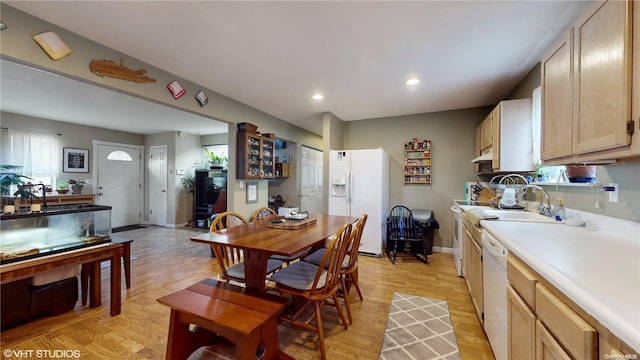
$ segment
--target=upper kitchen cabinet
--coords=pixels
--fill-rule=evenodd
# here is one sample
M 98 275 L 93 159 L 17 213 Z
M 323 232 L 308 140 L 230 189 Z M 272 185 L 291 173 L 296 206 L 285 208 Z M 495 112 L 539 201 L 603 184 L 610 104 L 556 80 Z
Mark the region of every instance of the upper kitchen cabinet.
M 493 141 L 493 116 L 494 112 L 492 111 L 485 119 L 480 125 L 478 131 L 480 137 L 479 148 L 481 154 L 491 148 Z
M 237 152 L 236 179 L 272 179 L 274 176 L 274 140 L 270 137 L 249 132 L 237 132 Z
M 571 129 L 572 125 L 573 47 L 573 27 L 553 45 L 541 62 L 542 79 L 541 83 L 542 93 L 542 131 L 544 135 L 541 140 L 541 158 L 544 160 L 570 156 L 572 152 L 572 145 L 571 136 L 568 136 L 567 129 Z
M 519 172 L 532 171 L 534 167 L 532 156 L 532 99 L 518 99 L 516 100 L 506 100 L 499 103 L 491 112 L 476 131 L 476 138 L 480 145 L 476 144 L 476 151 L 480 150 L 480 156 L 472 161 L 476 163 L 482 163 L 481 172 Z M 489 161 L 491 164 L 490 171 L 487 170 Z
M 640 33 L 640 3 L 631 1 L 606 1 L 595 3 L 577 18 L 572 27 L 550 50 L 542 61 L 542 158 L 546 164 L 562 164 L 580 162 L 595 162 L 640 156 L 640 144 L 631 140 L 636 125 L 632 120 L 640 117 L 640 96 L 632 97 L 632 91 L 637 94 L 640 89 L 638 82 L 640 41 L 631 35 Z

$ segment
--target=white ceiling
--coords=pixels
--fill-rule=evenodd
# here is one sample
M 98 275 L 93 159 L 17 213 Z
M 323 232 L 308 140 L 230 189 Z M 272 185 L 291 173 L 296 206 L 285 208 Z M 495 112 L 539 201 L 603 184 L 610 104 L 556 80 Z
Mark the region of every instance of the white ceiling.
M 4 1 L 9 5 L 268 113 L 318 134 L 323 130 L 319 114 L 329 111 L 346 121 L 492 105 L 505 97 L 539 61 L 546 48 L 568 27 L 571 21 L 589 3 L 582 1 L 317 1 L 259 2 L 239 1 Z M 403 84 L 409 77 L 419 77 L 422 82 L 413 89 Z M 324 101 L 315 101 L 310 98 L 316 91 L 325 95 Z

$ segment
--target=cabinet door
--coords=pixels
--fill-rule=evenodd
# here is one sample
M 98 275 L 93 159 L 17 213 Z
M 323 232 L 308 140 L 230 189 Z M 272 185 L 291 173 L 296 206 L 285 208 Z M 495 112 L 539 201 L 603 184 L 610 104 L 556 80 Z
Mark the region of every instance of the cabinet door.
M 492 146 L 493 138 L 493 132 L 492 117 L 491 112 L 480 125 L 480 151 L 483 152 Z
M 260 156 L 261 162 L 261 166 L 259 174 L 261 178 L 274 178 L 274 141 L 270 139 L 266 138 L 261 138 L 261 152 Z
M 475 131 L 475 151 L 474 158 L 480 156 L 481 154 L 481 145 L 480 126 L 478 126 Z M 475 170 L 478 174 L 481 170 L 481 165 L 477 162 L 476 164 L 474 164 Z
M 629 145 L 632 137 L 627 133 L 626 127 L 631 115 L 632 15 L 632 1 L 610 1 L 596 3 L 578 19 L 575 25 L 574 52 L 574 93 L 573 154 L 582 154 Z
M 492 168 L 497 171 L 499 171 L 501 167 L 501 110 L 501 103 L 491 112 L 492 124 L 492 138 L 493 136 L 492 145 L 493 153 Z
M 536 319 L 535 315 L 528 307 L 510 285 L 507 290 L 507 312 L 508 332 L 508 359 L 513 360 L 535 360 L 535 325 Z
M 237 152 L 236 175 L 236 179 L 255 179 L 260 178 L 261 162 L 261 138 L 255 134 L 243 132 L 239 132 L 237 135 Z
M 473 240 L 471 235 L 465 225 L 462 237 L 463 246 L 462 251 L 462 266 L 464 278 L 468 288 L 471 294 L 471 286 L 473 275 L 471 265 L 471 252 Z
M 572 137 L 571 133 L 572 121 L 573 39 L 573 27 L 553 45 L 551 49 L 541 62 L 541 70 L 542 108 L 541 131 L 542 135 L 541 144 L 541 160 L 547 160 L 570 156 L 572 149 Z
M 473 276 L 471 284 L 471 294 L 473 303 L 479 318 L 481 319 L 481 323 L 483 323 L 483 313 L 484 309 L 483 304 L 483 278 L 482 255 L 482 249 L 476 242 L 472 240 L 471 252 L 471 264 Z
M 536 360 L 572 360 L 570 356 L 564 351 L 562 347 L 553 337 L 540 321 L 536 321 Z

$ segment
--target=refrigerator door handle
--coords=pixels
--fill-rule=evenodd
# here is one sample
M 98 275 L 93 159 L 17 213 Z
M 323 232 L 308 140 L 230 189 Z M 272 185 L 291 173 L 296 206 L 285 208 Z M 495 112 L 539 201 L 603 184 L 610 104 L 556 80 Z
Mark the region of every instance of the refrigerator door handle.
M 354 180 L 354 172 L 355 171 L 351 170 L 349 172 L 349 189 L 348 194 L 349 192 L 348 203 L 350 204 L 352 203 L 354 194 L 353 195 L 354 187 L 353 188 Z
M 351 185 L 352 181 L 351 174 L 351 169 L 347 169 L 346 180 L 347 181 L 346 188 L 346 203 L 349 204 L 351 203 L 351 190 L 352 192 Z

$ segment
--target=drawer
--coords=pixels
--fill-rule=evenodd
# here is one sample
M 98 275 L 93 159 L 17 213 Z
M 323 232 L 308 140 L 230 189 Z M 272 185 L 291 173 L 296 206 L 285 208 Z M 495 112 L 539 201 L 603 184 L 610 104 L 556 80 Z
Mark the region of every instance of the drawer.
M 548 289 L 541 284 L 537 284 L 536 289 L 536 312 L 540 320 L 550 332 L 558 341 L 570 354 L 573 358 L 589 360 L 590 359 L 597 360 L 598 352 L 598 336 L 597 331 L 556 296 Z
M 535 291 L 537 280 L 534 274 L 530 271 L 528 267 L 519 260 L 510 255 L 507 260 L 507 273 L 509 282 L 514 290 L 517 292 L 524 301 L 531 309 L 535 309 Z

